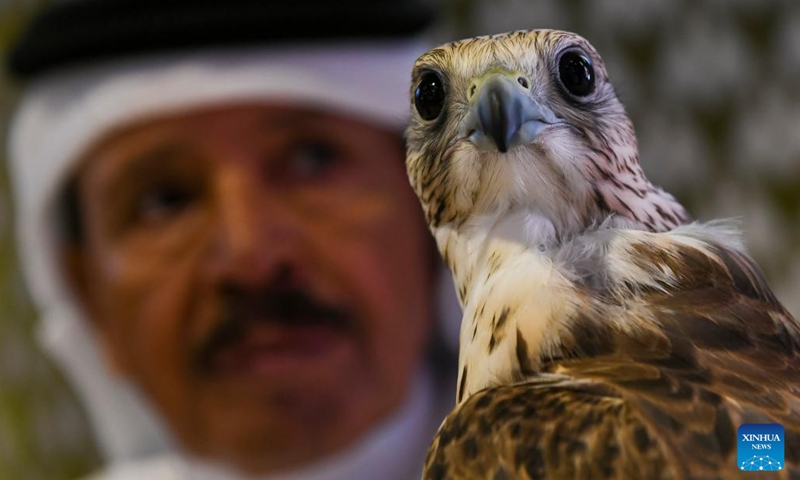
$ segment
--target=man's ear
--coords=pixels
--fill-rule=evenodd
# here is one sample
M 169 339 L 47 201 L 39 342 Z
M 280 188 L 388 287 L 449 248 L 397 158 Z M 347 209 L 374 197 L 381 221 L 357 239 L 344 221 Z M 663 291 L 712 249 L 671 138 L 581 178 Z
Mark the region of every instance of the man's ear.
M 103 317 L 99 302 L 99 294 L 96 284 L 97 280 L 93 275 L 90 260 L 84 246 L 71 242 L 61 245 L 60 254 L 60 264 L 65 284 L 69 294 L 76 300 L 76 305 L 95 334 L 110 370 L 121 373 L 120 362 L 109 330 L 108 319 Z

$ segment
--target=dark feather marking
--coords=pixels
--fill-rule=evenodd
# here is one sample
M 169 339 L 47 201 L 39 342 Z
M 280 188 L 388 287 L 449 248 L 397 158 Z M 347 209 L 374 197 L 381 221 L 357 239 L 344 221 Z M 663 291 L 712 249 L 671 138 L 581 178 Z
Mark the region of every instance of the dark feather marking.
M 493 477 L 493 480 L 511 480 L 512 478 L 504 467 L 502 465 L 497 468 Z
M 735 328 L 731 325 L 722 325 L 704 316 L 690 314 L 682 317 L 676 324 L 665 323 L 664 328 L 669 329 L 675 328 L 678 334 L 693 340 L 694 345 L 701 348 L 735 350 L 754 347 L 753 340 L 748 336 L 746 331 L 739 328 Z
M 704 403 L 708 403 L 715 406 L 719 405 L 723 399 L 719 395 L 706 389 L 701 388 L 698 392 L 698 399 Z
M 531 479 L 546 478 L 547 475 L 543 453 L 540 447 L 535 444 L 531 445 L 523 442 L 516 447 L 514 454 L 514 464 L 518 466 L 522 466 Z
M 478 445 L 474 436 L 468 436 L 463 442 L 463 446 L 462 446 L 464 454 L 467 459 L 473 459 L 477 456 L 478 452 Z
M 594 158 L 591 158 L 591 161 L 597 171 L 600 175 L 604 181 L 613 182 L 617 182 L 617 180 L 607 171 L 598 164 L 596 162 Z M 601 152 L 596 150 L 596 153 Z M 605 156 L 605 154 L 602 155 Z
M 666 412 L 649 401 L 642 398 L 638 400 L 641 410 L 649 417 L 651 421 L 659 430 L 672 432 L 673 435 L 682 433 L 685 427 L 673 417 Z
M 728 456 L 733 450 L 736 436 L 736 432 L 731 422 L 727 409 L 728 408 L 717 410 L 714 431 L 714 438 L 716 438 L 718 443 L 720 453 L 724 456 Z
M 461 377 L 460 381 L 460 385 L 458 391 L 458 402 L 461 402 L 463 398 L 465 385 L 467 376 L 467 368 L 466 364 L 463 368 Z
M 436 209 L 433 213 L 428 220 L 430 225 L 435 226 L 439 226 L 442 222 L 442 217 L 445 211 L 446 207 L 446 202 L 441 198 L 437 203 Z
M 497 318 L 496 322 L 493 322 L 494 325 L 492 334 L 501 337 L 503 332 L 503 328 L 509 316 L 510 312 L 510 307 L 504 307 L 501 311 L 500 315 Z
M 567 342 L 565 338 L 564 352 L 568 358 L 572 356 L 587 357 L 591 357 L 605 354 L 613 351 L 614 347 L 610 332 L 608 328 L 594 320 L 584 316 L 577 316 L 569 325 L 569 330 L 572 335 L 573 342 Z
M 483 409 L 489 406 L 492 401 L 493 397 L 493 393 L 490 389 L 487 393 L 480 396 L 475 405 L 476 409 Z
M 787 459 L 787 463 L 795 463 L 800 462 L 800 432 L 789 430 L 785 430 L 785 441 L 784 445 L 785 451 L 785 458 Z
M 522 334 L 519 329 L 517 329 L 516 336 L 516 355 L 520 370 L 523 375 L 534 375 L 536 372 L 531 359 L 527 344 Z
M 655 395 L 667 398 L 671 401 L 680 400 L 689 400 L 693 398 L 694 394 L 694 390 L 685 382 L 675 382 L 665 376 L 657 379 L 643 379 L 620 382 L 621 386 L 628 390 L 642 394 L 651 395 Z
M 676 224 L 676 225 L 680 223 L 671 213 L 664 210 L 663 210 L 661 206 L 657 204 L 654 204 L 657 213 L 662 217 L 666 219 L 672 224 Z
M 639 451 L 643 452 L 647 450 L 650 446 L 651 440 L 647 432 L 644 427 L 640 425 L 634 428 L 633 435 L 634 444 Z
M 756 266 L 741 255 L 733 251 L 721 248 L 718 248 L 714 251 L 723 262 L 729 273 L 738 291 L 752 298 L 771 304 L 779 304 L 767 284 L 762 274 Z
M 447 467 L 444 462 L 444 458 L 439 460 L 426 462 L 425 475 L 425 480 L 447 480 Z
M 510 308 L 508 307 L 504 307 L 499 317 L 497 322 L 496 329 L 502 329 L 508 317 L 510 312 Z
M 599 208 L 603 212 L 611 212 L 612 210 L 606 202 L 604 197 L 599 190 L 598 185 L 593 185 L 593 197 Z
M 510 314 L 510 307 L 504 307 L 501 311 L 499 316 L 495 314 L 492 319 L 492 329 L 488 346 L 488 352 L 492 353 L 495 349 L 500 341 L 504 339 L 505 332 L 503 328 Z
M 478 430 L 481 435 L 486 436 L 490 435 L 492 431 L 493 427 L 493 423 L 490 422 L 488 417 L 482 417 L 478 423 Z
M 461 283 L 458 287 L 458 296 L 459 300 L 463 303 L 465 299 L 467 291 L 467 287 L 465 283 Z
M 488 260 L 489 268 L 489 274 L 494 274 L 498 269 L 502 262 L 501 263 L 502 258 L 498 252 L 492 252 Z
M 695 371 L 699 368 L 697 363 L 694 346 L 686 338 L 680 338 L 670 337 L 672 349 L 668 356 L 659 357 L 654 359 L 643 359 L 647 364 L 669 370 L 675 370 L 687 372 L 690 371 Z
M 626 183 L 615 181 L 614 183 L 617 188 L 623 189 L 632 192 L 636 196 L 641 199 L 645 198 L 646 192 L 636 188 L 633 186 Z
M 613 195 L 617 202 L 629 213 L 630 213 L 631 217 L 638 220 L 638 218 L 635 212 L 624 202 L 615 194 Z
M 714 283 L 714 273 L 720 270 L 711 259 L 698 249 L 691 247 L 686 247 L 675 250 L 666 250 L 650 244 L 640 242 L 631 244 L 631 249 L 636 253 L 630 258 L 637 266 L 654 275 L 659 275 L 663 267 L 666 267 L 677 276 L 680 281 L 678 285 L 663 285 L 673 290 L 691 290 L 702 296 L 724 293 L 724 290 L 720 291 Z M 677 300 L 674 296 L 654 295 L 653 300 L 657 302 L 661 300 L 671 303 Z M 715 290 L 702 291 L 699 287 L 709 287 Z M 689 297 L 684 297 L 682 292 L 681 299 L 684 303 Z

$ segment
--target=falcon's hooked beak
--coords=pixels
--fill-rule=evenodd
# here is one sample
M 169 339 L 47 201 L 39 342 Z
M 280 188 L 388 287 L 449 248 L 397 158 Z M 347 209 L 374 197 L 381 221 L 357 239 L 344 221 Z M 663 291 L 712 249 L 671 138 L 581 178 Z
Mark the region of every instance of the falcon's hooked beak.
M 462 124 L 462 134 L 478 147 L 488 150 L 495 148 L 503 154 L 518 146 L 531 143 L 540 132 L 548 125 L 556 122 L 554 115 L 550 110 L 537 104 L 531 91 L 529 78 L 516 72 L 500 72 L 494 71 L 479 77 L 473 78 L 468 90 L 470 110 Z

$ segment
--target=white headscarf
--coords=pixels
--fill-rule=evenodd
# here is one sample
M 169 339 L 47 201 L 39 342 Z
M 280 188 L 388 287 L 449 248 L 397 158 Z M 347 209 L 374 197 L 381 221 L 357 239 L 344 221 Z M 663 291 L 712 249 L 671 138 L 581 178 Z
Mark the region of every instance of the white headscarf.
M 62 281 L 57 256 L 59 239 L 58 200 L 76 162 L 86 150 L 116 127 L 157 115 L 221 103 L 262 100 L 284 102 L 340 112 L 400 130 L 407 120 L 409 79 L 412 63 L 425 49 L 421 42 L 404 40 L 363 43 L 341 43 L 328 45 L 203 51 L 136 58 L 68 69 L 40 78 L 25 92 L 11 126 L 9 153 L 19 243 L 25 277 L 34 300 L 43 317 L 39 331 L 42 344 L 65 371 L 84 401 L 101 448 L 110 462 L 126 462 L 159 452 L 172 451 L 168 434 L 133 387 L 107 370 L 92 332 Z M 449 310 L 447 317 L 456 319 L 460 314 L 452 298 L 452 286 L 445 285 L 443 306 Z

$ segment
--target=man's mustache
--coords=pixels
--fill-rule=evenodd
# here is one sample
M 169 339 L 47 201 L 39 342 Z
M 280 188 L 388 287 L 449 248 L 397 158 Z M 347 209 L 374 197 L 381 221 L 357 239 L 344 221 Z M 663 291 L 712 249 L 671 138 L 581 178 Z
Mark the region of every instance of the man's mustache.
M 351 331 L 355 328 L 354 316 L 350 310 L 329 303 L 302 289 L 269 288 L 261 292 L 228 292 L 225 297 L 221 321 L 208 337 L 198 352 L 197 357 L 200 368 L 205 370 L 210 367 L 215 354 L 221 350 L 242 340 L 249 329 L 258 324 L 271 324 L 291 326 L 323 326 L 342 331 Z

